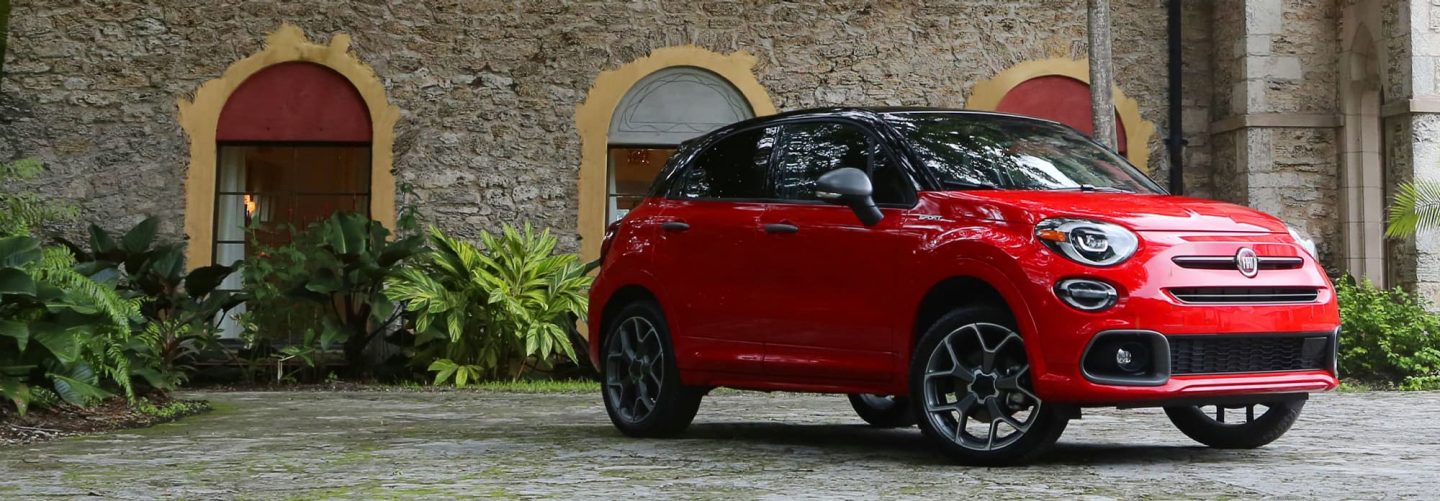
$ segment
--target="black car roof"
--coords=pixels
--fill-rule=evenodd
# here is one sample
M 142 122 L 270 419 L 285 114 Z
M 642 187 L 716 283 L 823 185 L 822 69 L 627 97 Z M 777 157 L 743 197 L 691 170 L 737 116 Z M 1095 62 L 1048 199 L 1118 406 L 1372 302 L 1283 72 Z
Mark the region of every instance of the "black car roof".
M 880 115 L 896 113 L 948 113 L 981 116 L 990 116 L 1021 119 L 1063 125 L 1055 121 L 1036 117 L 993 111 L 931 107 L 878 106 L 873 107 L 853 106 L 843 106 L 839 107 L 820 107 L 795 110 L 748 119 L 731 125 L 724 128 L 741 128 L 762 123 L 792 118 L 841 117 L 853 117 L 863 115 L 875 120 L 884 120 Z

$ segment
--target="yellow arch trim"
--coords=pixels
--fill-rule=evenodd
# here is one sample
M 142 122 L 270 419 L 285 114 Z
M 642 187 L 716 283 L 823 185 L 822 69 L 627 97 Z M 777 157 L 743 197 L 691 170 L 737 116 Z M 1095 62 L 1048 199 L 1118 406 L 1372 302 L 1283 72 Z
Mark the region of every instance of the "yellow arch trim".
M 299 27 L 286 23 L 267 36 L 263 50 L 230 65 L 220 77 L 201 84 L 190 101 L 182 98 L 177 101 L 179 122 L 190 140 L 190 161 L 185 183 L 185 231 L 187 235 L 187 263 L 190 268 L 207 265 L 212 261 L 213 228 L 216 178 L 216 132 L 221 111 L 233 91 L 252 75 L 269 66 L 285 62 L 300 61 L 323 65 L 343 75 L 356 89 L 365 101 L 372 121 L 372 150 L 370 211 L 374 219 L 393 229 L 395 217 L 395 183 L 392 171 L 394 127 L 399 117 L 399 108 L 389 103 L 383 84 L 372 68 L 355 58 L 349 51 L 351 38 L 344 33 L 333 35 L 327 46 L 309 41 Z
M 979 110 L 995 110 L 1003 97 L 1020 84 L 1031 79 L 1044 76 L 1063 76 L 1076 79 L 1090 85 L 1088 59 L 1051 58 L 1023 62 L 1001 72 L 990 79 L 976 84 L 966 104 L 967 108 Z M 1141 118 L 1137 100 L 1125 95 L 1118 86 L 1114 86 L 1112 97 L 1119 118 L 1126 130 L 1129 149 L 1127 156 L 1130 162 L 1148 173 L 1149 142 L 1155 131 L 1154 124 Z
M 612 70 L 604 71 L 597 77 L 584 102 L 577 107 L 576 121 L 581 140 L 581 159 L 578 184 L 579 198 L 578 231 L 581 239 L 581 253 L 584 260 L 597 259 L 604 232 L 608 135 L 613 113 L 624 95 L 643 78 L 661 69 L 680 66 L 700 68 L 716 74 L 734 86 L 748 102 L 755 116 L 772 115 L 776 109 L 768 93 L 752 73 L 757 58 L 743 51 L 724 55 L 693 45 L 657 48 L 647 56 Z

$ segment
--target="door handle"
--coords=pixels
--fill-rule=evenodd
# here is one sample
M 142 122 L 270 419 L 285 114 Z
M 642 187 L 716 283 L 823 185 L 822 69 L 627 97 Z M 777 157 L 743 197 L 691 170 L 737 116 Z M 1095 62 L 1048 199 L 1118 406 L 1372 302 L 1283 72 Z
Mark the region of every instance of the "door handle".
M 763 225 L 763 228 L 766 233 L 775 234 L 790 234 L 799 232 L 799 227 L 793 224 L 787 223 L 769 223 Z
M 682 221 L 668 221 L 661 224 L 660 226 L 662 230 L 676 232 L 681 232 L 689 230 L 691 226 L 687 223 Z

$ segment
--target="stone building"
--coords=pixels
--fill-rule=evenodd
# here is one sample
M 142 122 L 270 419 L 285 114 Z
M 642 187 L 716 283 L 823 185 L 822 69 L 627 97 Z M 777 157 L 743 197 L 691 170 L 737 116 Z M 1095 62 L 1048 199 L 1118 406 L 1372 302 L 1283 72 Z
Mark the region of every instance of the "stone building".
M 84 220 L 122 228 L 151 213 L 165 217 L 167 235 L 188 239 L 191 264 L 231 259 L 247 252 L 238 227 L 252 220 L 301 223 L 338 208 L 366 210 L 377 220 L 393 222 L 397 206 L 415 206 L 426 221 L 465 236 L 507 222 L 530 221 L 556 230 L 566 248 L 594 256 L 606 221 L 622 215 L 676 143 L 725 123 L 782 110 L 843 104 L 966 107 L 1038 114 L 1088 129 L 1085 0 L 803 1 L 434 1 L 255 0 L 242 2 L 15 0 L 5 72 L 0 79 L 0 160 L 37 156 L 54 170 L 33 189 L 78 203 Z M 1122 153 L 1162 183 L 1171 176 L 1171 148 L 1182 142 L 1183 193 L 1251 205 L 1309 229 L 1329 269 L 1440 294 L 1440 239 L 1388 243 L 1381 235 L 1384 202 L 1397 181 L 1440 176 L 1440 7 L 1427 0 L 1185 0 L 1178 2 L 1180 82 L 1167 79 L 1169 1 L 1113 0 L 1115 90 Z M 1179 106 L 1168 103 L 1174 83 Z

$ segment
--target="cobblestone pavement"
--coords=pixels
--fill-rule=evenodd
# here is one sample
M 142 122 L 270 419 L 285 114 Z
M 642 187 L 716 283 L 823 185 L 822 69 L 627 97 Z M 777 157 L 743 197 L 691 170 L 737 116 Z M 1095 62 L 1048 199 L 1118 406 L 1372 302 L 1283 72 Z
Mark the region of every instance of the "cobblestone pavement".
M 1002 469 L 968 468 L 945 464 L 915 430 L 876 430 L 861 425 L 842 396 L 726 392 L 708 397 L 694 426 L 678 440 L 640 440 L 623 437 L 609 426 L 597 394 L 521 394 L 466 392 L 194 393 L 217 404 L 216 412 L 149 429 L 72 438 L 48 443 L 0 449 L 0 499 L 96 496 L 108 498 L 441 498 L 480 496 L 607 499 L 623 497 L 748 498 L 934 498 L 939 497 L 1102 498 L 1326 498 L 1435 497 L 1440 481 L 1440 393 L 1359 393 L 1319 395 L 1311 399 L 1294 430 L 1273 445 L 1254 451 L 1219 451 L 1199 447 L 1175 430 L 1158 410 L 1088 409 L 1083 420 L 1072 422 L 1057 449 L 1037 465 Z

